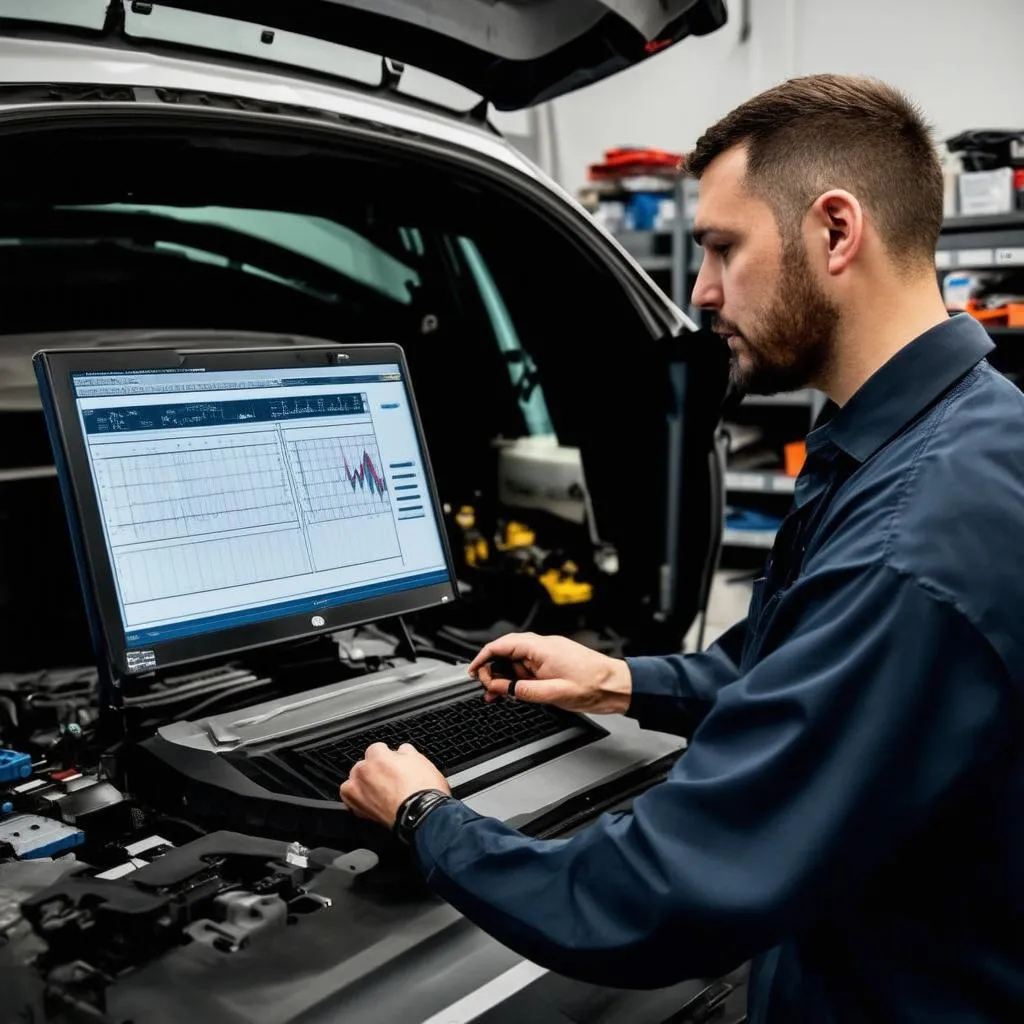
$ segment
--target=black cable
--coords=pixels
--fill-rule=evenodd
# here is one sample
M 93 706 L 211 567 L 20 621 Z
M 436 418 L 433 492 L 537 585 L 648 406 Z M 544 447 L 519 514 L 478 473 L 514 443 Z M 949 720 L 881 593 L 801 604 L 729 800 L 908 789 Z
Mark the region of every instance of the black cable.
M 439 637 L 443 637 L 446 642 L 450 642 L 464 651 L 474 654 L 481 648 L 482 644 L 465 641 L 442 628 L 438 632 Z
M 155 830 L 160 830 L 161 825 L 168 824 L 189 829 L 200 838 L 204 837 L 210 833 L 196 824 L 186 819 L 168 815 L 161 815 L 153 820 L 149 827 Z
M 529 631 L 540 609 L 541 603 L 539 599 L 534 602 L 531 608 L 522 624 L 518 627 L 517 632 L 525 632 Z
M 415 653 L 419 655 L 438 658 L 454 664 L 460 663 L 463 659 L 458 655 L 449 651 L 444 651 L 432 645 L 415 634 L 412 635 Z

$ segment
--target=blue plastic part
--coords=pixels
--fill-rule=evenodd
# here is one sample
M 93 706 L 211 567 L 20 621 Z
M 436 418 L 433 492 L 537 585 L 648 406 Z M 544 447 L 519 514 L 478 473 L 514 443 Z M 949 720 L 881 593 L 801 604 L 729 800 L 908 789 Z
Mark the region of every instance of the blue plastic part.
M 726 526 L 731 529 L 740 530 L 776 530 L 780 527 L 782 522 L 781 518 L 745 508 L 735 508 L 730 511 L 726 518 Z
M 15 858 L 23 860 L 51 857 L 80 845 L 84 842 L 84 834 L 81 830 L 56 820 L 30 814 L 21 814 L 3 818 L 0 822 L 0 842 L 12 848 Z
M 14 808 L 11 802 L 7 801 L 0 805 L 0 813 L 6 815 L 12 813 Z
M 67 834 L 45 845 L 22 854 L 22 859 L 35 859 L 54 856 L 59 853 L 80 845 L 84 842 L 85 836 L 82 831 L 75 831 Z
M 31 758 L 26 754 L 11 750 L 0 749 L 0 783 L 8 783 L 27 778 L 31 775 L 32 769 Z

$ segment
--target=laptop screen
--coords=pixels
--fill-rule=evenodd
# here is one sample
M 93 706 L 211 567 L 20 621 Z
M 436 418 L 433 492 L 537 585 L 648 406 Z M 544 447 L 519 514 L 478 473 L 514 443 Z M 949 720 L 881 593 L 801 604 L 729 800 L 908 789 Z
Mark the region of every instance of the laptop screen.
M 353 365 L 229 368 L 197 365 L 194 356 L 184 368 L 72 370 L 69 382 L 98 514 L 96 534 L 102 536 L 123 637 L 128 672 L 154 668 L 154 649 L 173 641 L 218 634 L 291 617 L 299 634 L 366 620 L 366 602 L 390 596 L 409 598 L 388 607 L 396 612 L 422 605 L 422 589 L 452 582 L 432 481 L 400 362 Z

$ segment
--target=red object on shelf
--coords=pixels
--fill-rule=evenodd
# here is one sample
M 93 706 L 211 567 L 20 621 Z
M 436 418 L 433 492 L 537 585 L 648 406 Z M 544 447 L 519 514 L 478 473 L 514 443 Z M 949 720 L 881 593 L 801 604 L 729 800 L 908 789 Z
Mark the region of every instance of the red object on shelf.
M 991 327 L 1004 327 L 1019 328 L 1024 327 L 1024 302 L 1013 302 L 994 308 L 986 308 L 974 299 L 968 301 L 965 311 L 984 324 Z
M 785 472 L 787 476 L 794 477 L 798 477 L 803 467 L 806 457 L 806 445 L 805 441 L 796 441 L 784 445 L 784 452 Z
M 604 162 L 591 165 L 588 169 L 589 180 L 608 180 L 640 175 L 655 175 L 675 178 L 682 170 L 686 161 L 682 155 L 656 149 L 628 148 L 614 148 L 605 152 Z

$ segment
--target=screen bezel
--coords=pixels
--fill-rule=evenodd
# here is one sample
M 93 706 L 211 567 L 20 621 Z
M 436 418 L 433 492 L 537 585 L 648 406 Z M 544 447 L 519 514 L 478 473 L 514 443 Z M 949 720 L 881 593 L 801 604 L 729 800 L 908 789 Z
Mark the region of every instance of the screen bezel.
M 33 357 L 42 371 L 40 385 L 71 532 L 94 637 L 106 649 L 95 652 L 103 665 L 109 665 L 117 689 L 121 680 L 155 672 L 170 667 L 230 656 L 246 650 L 306 639 L 372 621 L 411 613 L 455 601 L 459 593 L 437 488 L 404 352 L 398 344 L 366 344 L 244 349 L 163 349 L 43 350 Z M 85 439 L 81 428 L 72 380 L 73 373 L 171 369 L 246 370 L 336 366 L 344 367 L 397 362 L 421 453 L 448 581 L 318 609 L 314 613 L 324 619 L 324 626 L 314 626 L 308 611 L 153 644 L 141 660 L 138 647 L 127 645 Z

